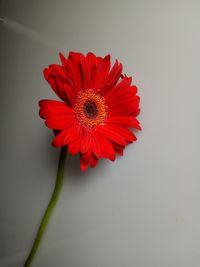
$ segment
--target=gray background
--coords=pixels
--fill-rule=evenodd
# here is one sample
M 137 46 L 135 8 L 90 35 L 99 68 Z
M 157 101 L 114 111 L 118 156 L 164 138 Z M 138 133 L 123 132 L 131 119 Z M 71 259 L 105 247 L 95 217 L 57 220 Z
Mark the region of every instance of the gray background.
M 115 162 L 101 161 L 96 169 L 92 169 L 83 174 L 79 169 L 78 157 L 68 157 L 66 164 L 65 181 L 61 197 L 52 218 L 38 254 L 32 266 L 49 267 L 173 267 L 200 267 L 200 161 L 199 156 L 200 140 L 199 136 L 200 62 L 199 58 L 200 36 L 200 1 L 169 1 L 141 0 L 133 1 L 123 0 L 80 1 L 2 0 L 0 8 L 0 14 L 14 21 L 6 26 L 0 25 L 0 81 L 1 147 L 0 162 L 1 166 L 0 195 L 0 267 L 20 267 L 28 253 L 37 228 L 54 186 L 59 151 L 49 145 L 54 134 L 44 126 L 38 115 L 38 100 L 44 98 L 57 99 L 44 79 L 41 71 L 49 64 L 58 62 L 58 50 L 66 53 L 70 50 L 85 52 L 91 51 L 102 56 L 108 53 L 123 62 L 125 74 L 133 75 L 135 84 L 139 87 L 142 111 L 139 117 L 143 130 L 138 136 L 138 141 L 126 149 L 124 157 L 118 158 Z

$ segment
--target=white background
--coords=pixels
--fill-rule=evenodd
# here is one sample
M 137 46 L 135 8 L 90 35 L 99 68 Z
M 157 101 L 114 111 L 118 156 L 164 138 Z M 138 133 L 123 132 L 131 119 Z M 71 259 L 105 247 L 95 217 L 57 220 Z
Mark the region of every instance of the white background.
M 138 136 L 138 141 L 126 148 L 124 157 L 117 158 L 114 163 L 102 160 L 96 169 L 92 169 L 83 174 L 79 169 L 79 158 L 67 158 L 64 186 L 61 197 L 52 218 L 37 256 L 32 267 L 166 267 L 200 267 L 200 126 L 199 122 L 200 114 L 200 2 L 198 1 L 114 0 L 107 1 L 77 0 L 66 1 L 28 0 L 2 0 L 0 8 L 0 14 L 20 24 L 0 26 L 0 83 L 1 147 L 0 162 L 1 166 L 0 195 L 0 267 L 20 267 L 27 256 L 39 223 L 54 186 L 59 151 L 49 145 L 54 134 L 45 127 L 38 115 L 38 100 L 45 98 L 57 99 L 44 79 L 42 72 L 44 67 L 51 63 L 59 63 L 58 52 L 61 51 L 67 55 L 69 50 L 84 52 L 92 51 L 102 56 L 108 53 L 112 54 L 113 62 L 117 57 L 124 65 L 124 72 L 134 77 L 134 82 L 139 88 L 142 112 L 139 117 L 143 130 Z

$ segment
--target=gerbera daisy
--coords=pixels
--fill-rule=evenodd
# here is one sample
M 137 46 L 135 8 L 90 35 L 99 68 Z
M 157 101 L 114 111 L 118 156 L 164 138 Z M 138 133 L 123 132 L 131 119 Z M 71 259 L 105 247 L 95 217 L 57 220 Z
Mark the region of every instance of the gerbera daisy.
M 63 101 L 51 100 L 42 100 L 39 102 L 40 108 L 39 114 L 44 119 L 47 126 L 54 131 L 55 137 L 51 143 L 56 147 L 61 147 L 60 155 L 55 186 L 48 205 L 45 211 L 29 254 L 25 262 L 24 267 L 30 266 L 38 249 L 52 213 L 58 200 L 63 184 L 65 160 L 68 148 L 69 153 L 73 155 L 80 153 L 80 165 L 82 170 L 85 171 L 89 165 L 95 167 L 99 158 L 107 158 L 111 160 L 115 160 L 116 154 L 122 155 L 125 146 L 136 140 L 136 137 L 130 129 L 132 128 L 137 130 L 141 129 L 136 117 L 139 113 L 139 96 L 137 96 L 137 87 L 131 84 L 132 78 L 122 74 L 122 64 L 117 61 L 111 68 L 110 55 L 105 56 L 104 58 L 95 56 L 93 53 L 89 53 L 85 56 L 80 53 L 70 52 L 67 59 L 60 53 L 61 65 L 53 64 L 44 70 L 44 76 L 58 96 Z
M 80 164 L 82 171 L 86 170 L 88 166 L 95 167 L 99 158 L 107 158 L 111 160 L 115 160 L 116 154 L 122 155 L 126 145 L 136 140 L 136 137 L 130 129 L 132 128 L 140 130 L 141 128 L 136 117 L 139 113 L 139 96 L 137 96 L 137 87 L 131 84 L 132 78 L 122 74 L 122 64 L 116 60 L 115 64 L 111 67 L 110 55 L 105 56 L 104 58 L 95 56 L 93 53 L 88 53 L 86 56 L 81 53 L 70 52 L 67 59 L 60 53 L 61 65 L 53 64 L 44 70 L 44 76 L 58 96 L 63 101 L 51 100 L 43 100 L 39 101 L 40 109 L 39 115 L 44 119 L 48 128 L 53 129 L 56 135 L 52 142 L 55 147 L 60 147 L 67 146 L 69 154 L 74 155 L 80 152 Z

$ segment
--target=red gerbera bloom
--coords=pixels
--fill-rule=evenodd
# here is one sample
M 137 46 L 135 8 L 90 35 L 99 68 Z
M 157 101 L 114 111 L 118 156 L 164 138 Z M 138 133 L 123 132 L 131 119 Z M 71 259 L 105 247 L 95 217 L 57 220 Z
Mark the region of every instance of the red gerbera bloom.
M 116 154 L 122 155 L 126 145 L 136 140 L 136 136 L 130 131 L 130 128 L 141 129 L 138 121 L 135 117 L 139 114 L 139 96 L 137 96 L 137 87 L 131 84 L 132 78 L 122 74 L 122 64 L 116 60 L 115 64 L 111 68 L 110 55 L 105 56 L 104 58 L 95 56 L 93 53 L 89 53 L 85 56 L 80 53 L 70 52 L 67 59 L 60 53 L 60 57 L 62 65 L 53 64 L 44 70 L 44 76 L 58 96 L 63 102 L 52 100 L 43 100 L 39 101 L 41 118 L 45 119 L 47 127 L 55 131 L 56 135 L 52 142 L 55 147 L 62 147 L 67 145 L 69 153 L 73 155 L 80 153 L 80 166 L 83 171 L 87 169 L 88 165 L 95 167 L 99 158 L 107 158 L 111 160 L 115 160 Z

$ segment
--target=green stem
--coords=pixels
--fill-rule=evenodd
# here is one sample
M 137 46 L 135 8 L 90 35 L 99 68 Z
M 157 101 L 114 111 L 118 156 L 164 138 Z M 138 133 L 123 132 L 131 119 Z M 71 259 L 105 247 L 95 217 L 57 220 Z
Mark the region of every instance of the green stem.
M 35 255 L 41 242 L 42 238 L 48 224 L 49 220 L 51 216 L 60 194 L 62 188 L 63 182 L 64 170 L 65 160 L 67 152 L 66 146 L 61 149 L 58 167 L 57 172 L 57 177 L 54 190 L 48 205 L 44 214 L 40 225 L 34 242 L 32 246 L 32 248 L 28 257 L 23 267 L 26 267 L 30 266 Z

